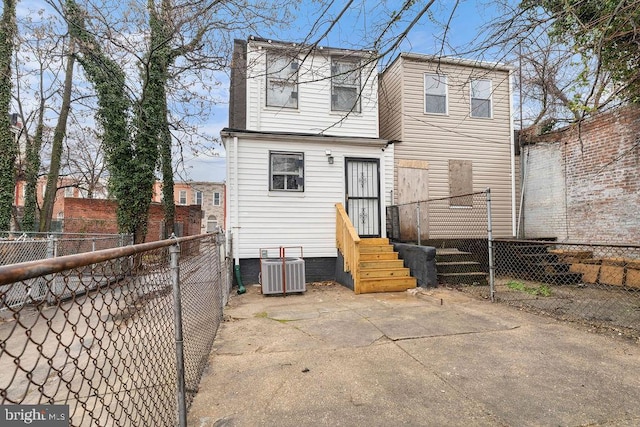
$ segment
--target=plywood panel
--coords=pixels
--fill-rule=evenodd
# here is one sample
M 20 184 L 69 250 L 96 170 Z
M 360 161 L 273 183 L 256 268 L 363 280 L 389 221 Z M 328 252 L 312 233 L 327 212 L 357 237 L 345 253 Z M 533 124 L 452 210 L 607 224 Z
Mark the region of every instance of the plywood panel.
M 429 172 L 427 168 L 398 167 L 398 194 L 399 210 L 401 239 L 407 241 L 417 241 L 418 233 L 418 213 L 415 202 L 424 201 L 428 199 L 428 186 Z M 421 209 L 420 218 L 421 238 L 427 239 L 426 231 L 428 227 L 427 209 Z

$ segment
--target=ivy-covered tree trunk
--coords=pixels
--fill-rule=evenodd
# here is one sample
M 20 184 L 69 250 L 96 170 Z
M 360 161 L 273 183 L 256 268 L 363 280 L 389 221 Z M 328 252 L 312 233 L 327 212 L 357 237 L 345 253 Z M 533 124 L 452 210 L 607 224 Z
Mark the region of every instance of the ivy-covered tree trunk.
M 65 72 L 65 79 L 61 107 L 53 138 L 50 165 L 46 186 L 45 195 L 39 221 L 39 231 L 44 232 L 51 231 L 51 223 L 56 195 L 64 140 L 66 133 L 67 122 L 71 104 L 71 93 L 73 81 L 73 71 L 75 59 L 73 54 L 74 46 L 73 40 L 71 40 L 68 47 L 67 62 Z
M 165 235 L 169 236 L 174 233 L 175 215 L 174 186 L 172 160 L 172 138 L 168 122 L 168 111 L 166 93 L 166 86 L 168 78 L 168 68 L 172 61 L 172 51 L 167 47 L 170 36 L 168 26 L 165 17 L 169 16 L 170 5 L 167 1 L 163 0 L 161 4 L 161 12 L 159 16 L 155 11 L 153 1 L 149 1 L 150 21 L 152 40 L 152 53 L 156 56 L 152 62 L 156 72 L 152 75 L 158 78 L 158 86 L 157 101 L 161 113 L 157 118 L 160 131 L 158 138 L 158 143 L 163 185 L 163 206 L 165 226 Z
M 3 6 L 2 19 L 0 23 L 0 230 L 6 230 L 10 228 L 15 187 L 15 163 L 18 150 L 11 131 L 9 118 L 12 89 L 11 80 L 11 65 L 14 46 L 14 38 L 17 32 L 16 19 L 16 2 L 12 0 L 3 0 Z
M 134 233 L 134 241 L 139 242 L 145 238 L 140 235 L 140 220 L 146 224 L 148 212 L 144 212 L 143 219 L 138 216 L 142 205 L 138 201 L 141 193 L 147 193 L 144 188 L 140 188 L 140 176 L 146 173 L 140 173 L 137 156 L 131 142 L 128 125 L 130 102 L 126 93 L 125 74 L 119 64 L 103 53 L 93 34 L 86 30 L 84 18 L 86 13 L 72 0 L 66 0 L 67 19 L 70 33 L 76 41 L 81 55 L 79 61 L 97 92 L 98 104 L 97 121 L 101 125 L 103 133 L 102 138 L 106 161 L 110 175 L 109 190 L 118 202 L 117 215 L 118 226 L 120 233 Z
M 174 186 L 172 160 L 172 137 L 167 124 L 165 123 L 160 143 L 160 159 L 162 167 L 163 193 L 163 204 L 165 224 L 165 232 L 166 236 L 170 236 L 174 231 L 175 215 Z M 166 112 L 166 100 L 165 102 L 165 114 Z
M 26 184 L 24 208 L 22 224 L 23 231 L 35 231 L 38 229 L 37 218 L 37 185 L 38 173 L 41 165 L 40 150 L 42 145 L 44 125 L 44 118 L 45 102 L 44 97 L 41 97 L 40 104 L 38 110 L 38 121 L 36 127 L 36 132 L 32 141 L 27 139 L 26 150 L 26 157 L 25 178 Z

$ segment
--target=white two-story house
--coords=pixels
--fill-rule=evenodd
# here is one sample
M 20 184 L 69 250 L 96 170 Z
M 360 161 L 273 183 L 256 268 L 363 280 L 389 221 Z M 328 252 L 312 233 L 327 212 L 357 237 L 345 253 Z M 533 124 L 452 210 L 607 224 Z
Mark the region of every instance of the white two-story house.
M 390 203 L 393 184 L 393 143 L 379 137 L 376 56 L 371 52 L 322 47 L 311 47 L 250 37 L 247 41 L 236 40 L 232 71 L 229 126 L 220 133 L 227 153 L 227 211 L 225 228 L 231 241 L 232 255 L 245 283 L 257 282 L 261 256 L 268 250 L 268 256 L 278 256 L 278 247 L 287 247 L 286 256 L 304 255 L 307 281 L 334 279 L 336 264 L 336 202 L 344 205 L 359 235 L 363 237 L 383 236 L 385 232 L 385 205 Z

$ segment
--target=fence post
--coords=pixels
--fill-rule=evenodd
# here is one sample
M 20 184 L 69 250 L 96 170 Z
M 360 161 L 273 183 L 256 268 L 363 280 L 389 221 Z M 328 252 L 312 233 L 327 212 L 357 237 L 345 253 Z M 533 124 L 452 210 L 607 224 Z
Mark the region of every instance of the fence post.
M 45 279 L 48 284 L 49 291 L 47 295 L 47 302 L 52 305 L 55 301 L 56 283 L 55 279 L 57 274 L 53 274 L 51 275 L 46 275 Z M 48 235 L 47 239 L 46 254 L 46 258 L 56 258 L 56 243 L 55 239 L 53 235 Z
M 492 226 L 491 209 L 491 192 L 490 188 L 487 188 L 486 193 L 487 215 L 487 225 L 488 247 L 489 277 L 490 299 L 493 303 L 495 300 L 495 270 L 493 252 Z
M 417 220 L 417 245 L 420 246 L 421 244 L 421 229 L 420 206 L 420 202 L 417 202 L 416 214 Z
M 171 279 L 173 291 L 174 303 L 175 334 L 176 352 L 177 386 L 178 421 L 180 427 L 186 427 L 187 416 L 185 392 L 185 380 L 184 357 L 182 321 L 180 285 L 179 260 L 180 246 L 177 243 L 169 247 L 170 259 L 170 265 Z M 171 236 L 175 239 L 175 234 Z

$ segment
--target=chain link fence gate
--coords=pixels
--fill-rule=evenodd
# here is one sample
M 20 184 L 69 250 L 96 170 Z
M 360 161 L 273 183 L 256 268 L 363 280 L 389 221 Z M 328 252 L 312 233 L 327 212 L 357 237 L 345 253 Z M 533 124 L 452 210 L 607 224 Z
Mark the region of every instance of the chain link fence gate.
M 195 394 L 220 322 L 229 291 L 227 267 L 220 254 L 223 240 L 220 235 L 203 235 L 130 246 L 0 267 L 0 372 L 0 404 L 69 404 L 71 425 L 155 426 L 184 424 L 187 408 Z M 7 297 L 15 287 L 29 288 L 34 286 L 45 288 L 46 298 L 40 300 L 28 298 L 20 305 L 6 304 Z M 182 328 L 175 326 L 181 320 Z
M 488 286 L 491 280 L 492 264 L 490 231 L 491 195 L 489 190 L 452 197 L 440 198 L 394 205 L 387 207 L 387 234 L 391 240 L 407 243 L 436 247 L 436 256 L 437 277 L 439 285 L 468 286 Z

